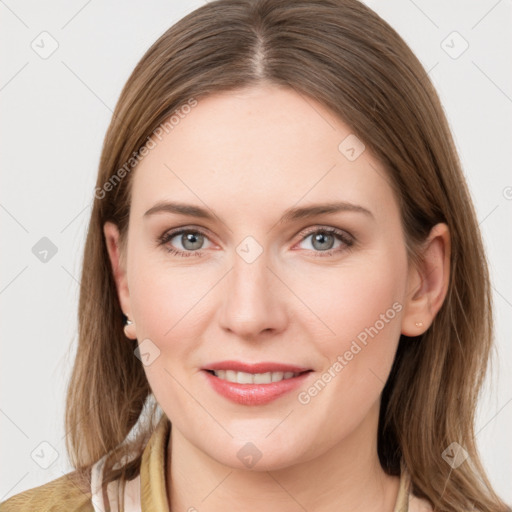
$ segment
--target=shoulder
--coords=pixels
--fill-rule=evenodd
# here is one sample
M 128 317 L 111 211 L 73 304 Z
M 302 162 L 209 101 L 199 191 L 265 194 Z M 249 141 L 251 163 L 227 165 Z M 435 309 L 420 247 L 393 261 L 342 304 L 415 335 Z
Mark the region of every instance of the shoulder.
M 35 511 L 48 512 L 61 511 L 94 512 L 94 508 L 92 504 L 90 488 L 83 483 L 78 482 L 76 470 L 42 485 L 22 492 L 13 496 L 0 504 L 0 512 L 14 512 Z

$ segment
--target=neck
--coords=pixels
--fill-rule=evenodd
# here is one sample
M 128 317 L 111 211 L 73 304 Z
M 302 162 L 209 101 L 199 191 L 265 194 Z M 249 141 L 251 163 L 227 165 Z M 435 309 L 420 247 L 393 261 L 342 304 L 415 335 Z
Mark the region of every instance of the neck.
M 314 510 L 318 512 L 346 512 L 350 511 L 381 512 L 392 512 L 397 498 L 399 478 L 387 475 L 380 465 L 377 452 L 377 431 L 379 407 L 378 402 L 358 427 L 346 438 L 312 460 L 301 462 L 285 468 L 269 471 L 254 471 L 232 468 L 222 464 L 201 452 L 186 439 L 178 429 L 172 428 L 168 448 L 169 452 L 167 472 L 167 494 L 172 511 L 183 510 L 217 511 L 232 510 L 264 510 L 268 512 L 294 512 L 298 510 Z

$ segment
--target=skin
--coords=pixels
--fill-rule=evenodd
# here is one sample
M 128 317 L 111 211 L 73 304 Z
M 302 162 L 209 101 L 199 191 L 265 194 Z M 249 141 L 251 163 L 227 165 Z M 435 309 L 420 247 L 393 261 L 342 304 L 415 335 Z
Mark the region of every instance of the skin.
M 134 324 L 127 329 L 128 337 L 151 341 L 161 354 L 144 369 L 155 396 L 172 423 L 167 472 L 167 495 L 174 510 L 218 511 L 222 510 L 311 511 L 393 511 L 400 478 L 386 475 L 379 464 L 376 442 L 380 397 L 394 358 L 400 335 L 418 336 L 428 328 L 442 304 L 448 287 L 450 242 L 447 225 L 435 225 L 424 247 L 422 268 L 413 268 L 407 258 L 399 208 L 382 166 L 367 149 L 352 162 L 337 147 L 352 130 L 317 101 L 273 84 L 207 96 L 149 152 L 134 172 L 127 249 L 121 254 L 117 226 L 106 222 L 104 230 L 121 306 Z M 272 361 L 300 365 L 314 370 L 301 388 L 263 406 L 235 405 L 211 389 L 199 368 L 227 358 L 249 362 Z M 347 351 L 358 334 L 374 324 L 396 302 L 402 308 L 307 405 L 298 402 L 297 394 L 307 389 Z M 372 215 L 346 211 L 278 224 L 286 208 L 342 200 L 367 208 Z M 144 217 L 144 213 L 161 200 L 177 201 L 205 207 L 217 215 L 213 221 L 172 213 L 160 213 Z M 171 246 L 184 252 L 192 246 L 181 234 L 160 247 L 156 240 L 169 229 L 181 227 L 200 228 L 206 237 L 191 248 L 202 254 L 182 257 L 167 252 Z M 351 248 L 335 237 L 314 245 L 315 229 L 336 227 L 356 239 Z M 263 252 L 250 264 L 235 250 L 248 235 L 255 239 Z M 248 441 L 255 445 L 263 457 L 250 469 L 236 455 Z M 322 257 L 322 247 L 339 251 Z

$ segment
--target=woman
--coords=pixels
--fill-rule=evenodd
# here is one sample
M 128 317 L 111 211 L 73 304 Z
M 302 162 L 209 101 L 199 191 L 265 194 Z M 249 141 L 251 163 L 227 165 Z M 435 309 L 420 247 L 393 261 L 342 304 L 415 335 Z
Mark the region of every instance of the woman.
M 75 471 L 42 486 L 16 495 L 2 505 L 2 510 L 219 510 L 412 511 L 508 510 L 490 486 L 477 452 L 473 430 L 476 401 L 485 373 L 492 340 L 491 289 L 478 224 L 440 101 L 420 63 L 397 33 L 371 10 L 355 0 L 217 0 L 197 9 L 168 30 L 144 55 L 123 90 L 105 139 L 85 249 L 81 291 L 79 345 L 67 399 L 68 448 Z

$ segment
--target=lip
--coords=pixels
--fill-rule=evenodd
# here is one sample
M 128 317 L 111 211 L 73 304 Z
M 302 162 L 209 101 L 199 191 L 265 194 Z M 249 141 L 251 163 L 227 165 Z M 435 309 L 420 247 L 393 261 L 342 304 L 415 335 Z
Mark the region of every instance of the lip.
M 227 361 L 223 361 L 212 363 L 201 368 L 203 370 L 231 370 L 249 373 L 285 372 L 299 373 L 311 370 L 311 368 L 297 366 L 283 363 L 271 362 L 249 363 L 240 362 L 240 361 L 229 360 Z
M 207 368 L 203 368 L 201 372 L 205 377 L 212 389 L 225 398 L 237 404 L 250 406 L 263 405 L 267 404 L 292 391 L 304 383 L 311 373 L 313 373 L 311 369 L 277 363 L 269 363 L 247 364 L 231 361 L 226 361 L 212 365 Z M 243 384 L 230 382 L 222 379 L 214 375 L 210 370 L 225 370 L 244 371 L 251 373 L 265 373 L 269 371 L 288 371 L 296 373 L 302 372 L 298 376 L 276 382 L 264 384 Z

